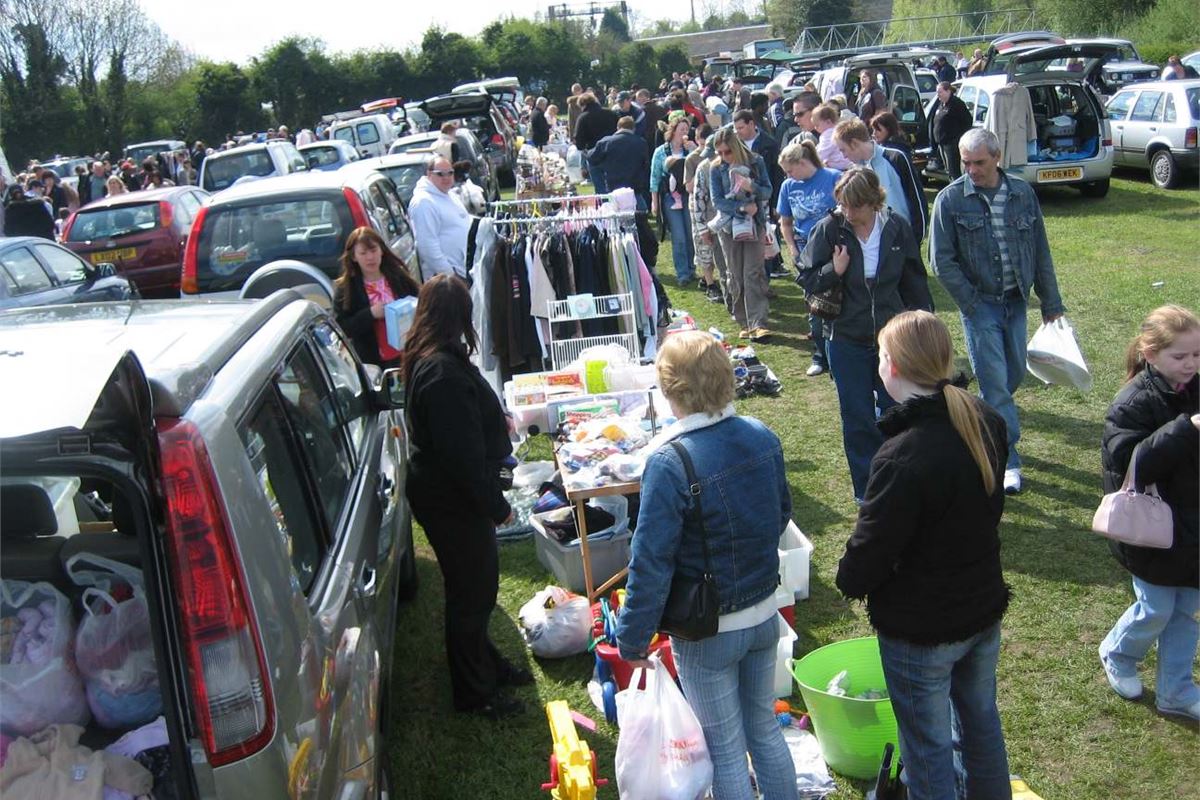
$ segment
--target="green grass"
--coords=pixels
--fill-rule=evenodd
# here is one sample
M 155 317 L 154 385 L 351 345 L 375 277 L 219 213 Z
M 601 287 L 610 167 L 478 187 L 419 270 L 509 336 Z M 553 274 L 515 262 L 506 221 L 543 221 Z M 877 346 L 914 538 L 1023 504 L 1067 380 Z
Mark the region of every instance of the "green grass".
M 1096 383 L 1090 395 L 1028 379 L 1016 396 L 1022 420 L 1026 492 L 1008 501 L 1001 533 L 1005 574 L 1013 589 L 1013 602 L 1004 622 L 998 693 L 1012 772 L 1022 774 L 1046 800 L 1155 800 L 1195 796 L 1196 727 L 1155 715 L 1153 704 L 1153 655 L 1142 668 L 1149 690 L 1140 702 L 1121 701 L 1108 688 L 1097 664 L 1096 645 L 1132 598 L 1127 574 L 1111 559 L 1102 540 L 1090 533 L 1090 518 L 1100 497 L 1099 442 L 1104 411 L 1121 383 L 1124 348 L 1146 311 L 1169 301 L 1200 309 L 1200 270 L 1197 255 L 1200 192 L 1158 192 L 1138 173 L 1116 178 L 1106 200 L 1085 200 L 1072 190 L 1050 190 L 1041 197 L 1061 291 Z M 531 798 L 546 779 L 550 741 L 542 704 L 560 698 L 599 722 L 598 731 L 585 737 L 598 754 L 600 775 L 612 778 L 618 732 L 593 710 L 584 689 L 591 672 L 590 656 L 539 662 L 525 654 L 515 620 L 519 606 L 551 579 L 537 561 L 532 541 L 502 546 L 500 600 L 492 625 L 493 638 L 509 657 L 524 656 L 537 674 L 537 684 L 519 693 L 531 707 L 525 718 L 497 725 L 453 715 L 443 645 L 441 577 L 431 551 L 419 532 L 421 590 L 417 600 L 401 609 L 395 681 L 395 712 L 389 747 L 401 798 Z M 804 377 L 810 354 L 803 297 L 791 282 L 775 281 L 770 326 L 777 336 L 758 351 L 784 384 L 782 397 L 739 400 L 739 410 L 764 420 L 782 438 L 797 523 L 815 543 L 810 599 L 797 605 L 797 657 L 820 645 L 870 632 L 862 607 L 842 600 L 832 582 L 855 515 L 832 381 Z M 665 242 L 657 266 L 675 306 L 690 310 L 701 324 L 736 334 L 734 323 L 696 292 L 672 287 L 669 244 Z M 965 365 L 961 324 L 947 295 L 931 277 L 937 309 L 954 334 Z M 836 798 L 861 798 L 866 784 L 839 778 Z M 615 782 L 598 796 L 616 798 Z M 1030 333 L 1036 326 L 1037 310 L 1030 310 Z

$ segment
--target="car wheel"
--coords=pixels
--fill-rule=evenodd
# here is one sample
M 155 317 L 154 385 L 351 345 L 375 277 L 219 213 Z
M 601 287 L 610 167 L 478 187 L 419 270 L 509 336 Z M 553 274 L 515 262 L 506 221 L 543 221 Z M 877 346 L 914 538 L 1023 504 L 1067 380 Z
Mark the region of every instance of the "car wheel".
M 1080 184 L 1078 188 L 1083 196 L 1091 198 L 1103 198 L 1108 194 L 1110 186 L 1110 179 L 1106 178 L 1102 180 Z
M 410 602 L 415 598 L 419 587 L 419 582 L 414 544 L 413 541 L 411 520 L 404 535 L 407 541 L 407 549 L 398 566 L 397 587 L 397 599 L 401 602 Z
M 1151 156 L 1150 165 L 1150 171 L 1153 184 L 1158 188 L 1167 189 L 1175 188 L 1178 184 L 1180 179 L 1180 170 L 1174 158 L 1168 150 L 1160 149 Z

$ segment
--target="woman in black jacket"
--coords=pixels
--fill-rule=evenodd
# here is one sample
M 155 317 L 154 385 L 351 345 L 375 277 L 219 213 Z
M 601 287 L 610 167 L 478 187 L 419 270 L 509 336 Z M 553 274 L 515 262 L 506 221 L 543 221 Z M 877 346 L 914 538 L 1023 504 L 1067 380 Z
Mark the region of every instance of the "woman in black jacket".
M 350 233 L 341 258 L 341 273 L 334 283 L 334 303 L 337 321 L 350 337 L 355 350 L 363 362 L 386 368 L 399 366 L 402 352 L 389 344 L 386 334 L 385 309 L 387 304 L 404 297 L 416 297 L 420 288 L 403 263 L 388 247 L 380 235 L 372 228 L 363 225 Z
M 883 439 L 875 425 L 877 405 L 880 412 L 894 404 L 878 377 L 877 332 L 898 312 L 915 309 L 932 310 L 932 302 L 920 249 L 908 223 L 885 207 L 885 196 L 875 172 L 857 166 L 844 172 L 833 190 L 840 209 L 814 225 L 804 253 L 800 280 L 809 295 L 827 292 L 840 285 L 843 295 L 840 315 L 826 323 L 827 353 L 830 371 L 837 388 L 845 449 L 856 500 L 861 501 L 866 490 L 870 462 Z
M 1160 712 L 1200 720 L 1200 691 L 1192 677 L 1200 626 L 1200 523 L 1198 489 L 1200 478 L 1200 318 L 1181 306 L 1169 305 L 1153 310 L 1130 346 L 1127 361 L 1128 381 L 1108 408 L 1103 435 L 1102 450 L 1104 492 L 1118 491 L 1135 456 L 1138 487 L 1153 484 L 1173 512 L 1174 541 L 1169 549 L 1153 549 L 1113 543 L 1112 548 L 1118 560 L 1131 572 L 1135 600 L 1099 646 L 1101 662 L 1112 689 L 1123 698 L 1136 699 L 1143 691 L 1136 667 L 1157 640 L 1156 706 Z
M 865 500 L 837 573 L 836 585 L 847 598 L 866 599 L 869 618 L 877 632 L 886 684 L 897 720 L 909 800 L 953 800 L 956 796 L 955 749 L 960 751 L 967 797 L 985 800 L 1010 797 L 1008 765 L 996 700 L 996 670 L 1000 646 L 1000 623 L 1010 596 L 1002 576 L 998 528 L 1005 501 L 1001 480 L 1008 453 L 1003 419 L 982 401 L 950 382 L 954 355 L 948 328 L 930 312 L 916 311 L 897 314 L 879 334 L 879 373 L 886 390 L 900 403 L 883 414 L 878 424 L 887 438 L 873 459 Z M 961 734 L 956 743 L 951 730 L 957 725 Z
M 499 692 L 502 687 L 532 684 L 532 674 L 504 659 L 488 636 L 488 623 L 497 600 L 499 573 L 495 526 L 508 520 L 512 512 L 504 497 L 500 471 L 512 451 L 508 423 L 496 395 L 468 358 L 477 348 L 472 322 L 472 304 L 466 282 L 445 272 L 427 281 L 421 289 L 416 317 L 405 341 L 406 414 L 410 438 L 410 462 L 406 490 L 414 516 L 424 529 L 443 573 L 445 596 L 445 638 L 455 709 L 497 719 L 522 712 L 523 703 Z

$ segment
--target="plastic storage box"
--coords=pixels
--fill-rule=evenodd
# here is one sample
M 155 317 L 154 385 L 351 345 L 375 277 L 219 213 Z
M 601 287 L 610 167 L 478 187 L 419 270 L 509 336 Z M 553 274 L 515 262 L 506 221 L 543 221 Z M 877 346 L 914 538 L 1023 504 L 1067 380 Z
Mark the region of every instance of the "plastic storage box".
M 779 550 L 781 586 L 792 592 L 796 601 L 807 599 L 809 595 L 809 577 L 811 554 L 814 546 L 791 520 L 780 537 Z
M 628 523 L 627 502 L 623 496 L 594 498 L 590 503 L 604 508 L 614 515 L 616 522 L 610 529 L 589 533 L 588 545 L 593 586 L 599 586 L 628 565 L 631 555 L 631 534 Z M 558 584 L 578 593 L 586 592 L 581 550 L 578 538 L 567 545 L 560 543 L 547 532 L 538 514 L 531 516 L 538 561 L 554 575 Z

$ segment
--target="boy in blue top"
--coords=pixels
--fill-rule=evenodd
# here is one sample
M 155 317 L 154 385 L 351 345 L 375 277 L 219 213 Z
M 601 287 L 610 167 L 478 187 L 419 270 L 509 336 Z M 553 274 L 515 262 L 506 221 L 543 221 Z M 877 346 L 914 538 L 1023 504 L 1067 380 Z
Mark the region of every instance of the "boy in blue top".
M 809 233 L 815 224 L 837 205 L 834 195 L 834 187 L 842 172 L 824 167 L 814 144 L 808 140 L 787 145 L 780 154 L 779 163 L 788 176 L 782 184 L 777 205 L 777 211 L 784 240 L 791 249 L 796 264 L 808 240 Z M 811 365 L 805 373 L 810 377 L 826 373 L 828 367 L 822 321 L 819 317 L 809 315 L 810 333 L 814 348 Z

